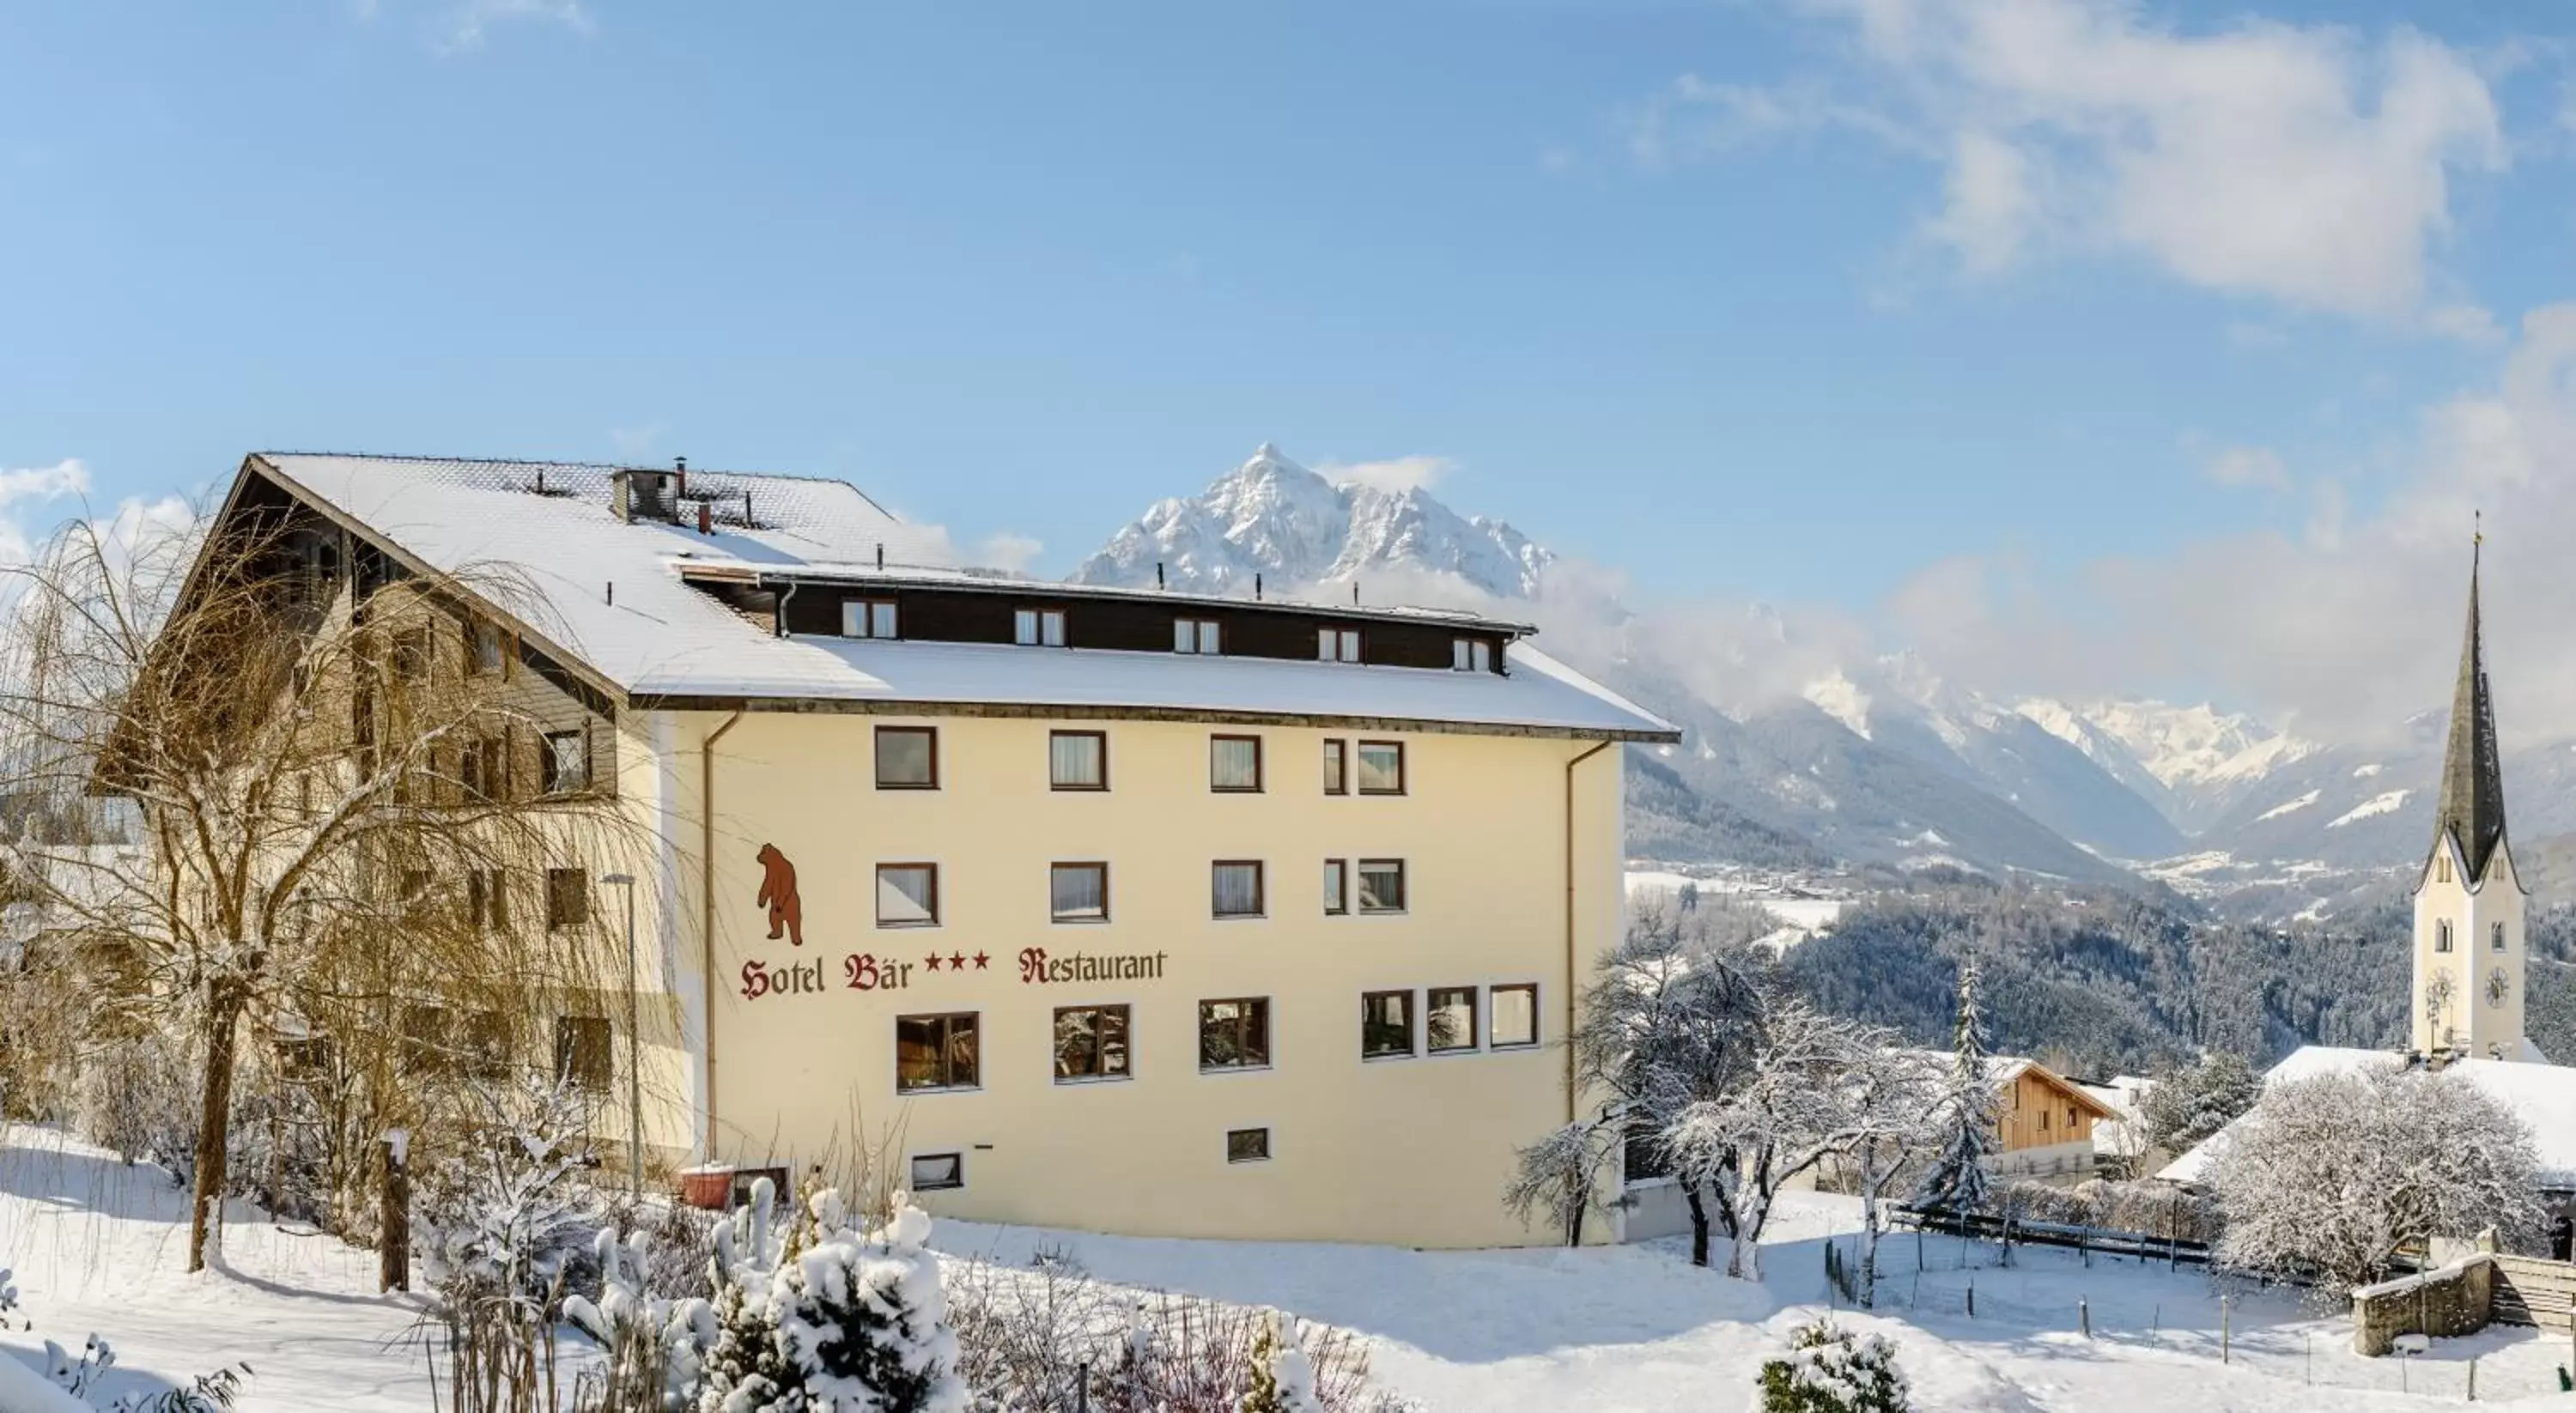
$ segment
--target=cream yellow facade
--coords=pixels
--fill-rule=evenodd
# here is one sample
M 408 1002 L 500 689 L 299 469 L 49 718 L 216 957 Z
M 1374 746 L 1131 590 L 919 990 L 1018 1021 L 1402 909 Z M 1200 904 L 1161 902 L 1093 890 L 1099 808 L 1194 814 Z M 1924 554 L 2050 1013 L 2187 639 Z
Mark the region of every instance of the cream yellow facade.
M 646 1056 L 647 1136 L 664 1155 L 706 1157 L 698 1126 L 712 1098 L 714 1161 L 794 1170 L 861 1149 L 959 1155 L 964 1185 L 923 1194 L 931 1210 L 972 1219 L 1146 1234 L 1480 1246 L 1542 1239 L 1502 1212 L 1497 1197 L 1518 1146 L 1567 1119 L 1566 1005 L 1620 926 L 1619 748 L 1567 738 L 1192 722 L 751 712 L 732 722 L 706 768 L 705 744 L 726 713 L 649 713 L 626 728 L 624 794 L 670 844 L 648 916 L 656 1014 L 676 1019 Z M 919 1094 L 897 1089 L 897 1017 L 971 1014 L 979 1051 L 973 1084 Z M 1130 1007 L 1127 1077 L 1058 1080 L 1053 1050 L 1058 1007 Z M 1198 1004 L 1240 998 L 1268 1001 L 1268 1064 L 1202 1072 Z M 1402 860 L 1406 893 L 1401 913 L 1326 912 L 1325 860 Z M 1402 743 L 1403 794 L 1325 793 L 1325 740 Z M 873 754 L 878 726 L 922 726 L 937 732 L 936 789 L 878 789 Z M 936 925 L 879 925 L 876 868 L 894 862 L 938 867 Z M 1414 1054 L 1362 1058 L 1361 996 L 1394 989 L 1413 993 Z M 1048 740 L 1057 729 L 1105 733 L 1108 789 L 1051 789 Z M 1050 921 L 1051 866 L 1106 864 L 1107 921 Z M 1430 1054 L 1422 1013 L 1429 989 L 1469 987 L 1477 994 L 1473 1045 Z M 1210 789 L 1210 737 L 1258 736 L 1263 788 L 1241 794 Z M 1212 917 L 1212 865 L 1219 860 L 1262 864 L 1261 916 Z M 804 942 L 769 937 L 764 845 L 794 866 Z M 1493 988 L 1536 987 L 1536 1042 L 1495 1047 Z M 707 1047 L 696 940 L 700 878 L 713 878 L 713 1044 Z M 1039 960 L 1108 958 L 1115 981 L 1048 980 Z M 706 778 L 715 782 L 712 870 L 689 847 Z M 1229 1162 L 1229 1131 L 1267 1129 L 1267 1159 Z

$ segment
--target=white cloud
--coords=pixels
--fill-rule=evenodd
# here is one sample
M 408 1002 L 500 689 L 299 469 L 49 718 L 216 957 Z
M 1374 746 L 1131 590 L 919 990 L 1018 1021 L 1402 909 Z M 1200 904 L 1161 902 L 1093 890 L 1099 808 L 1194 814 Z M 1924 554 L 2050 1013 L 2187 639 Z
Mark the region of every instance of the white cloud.
M 1039 539 L 1005 530 L 990 536 L 982 543 L 980 559 L 983 565 L 1016 573 L 1027 573 L 1045 548 Z
M 1842 80 L 1876 96 L 1868 112 L 1819 96 L 1812 84 L 1765 91 L 1685 79 L 1630 120 L 1632 150 L 1649 163 L 1709 156 L 1769 135 L 1828 125 L 1875 133 L 1944 165 L 1943 199 L 1921 233 L 1981 275 L 2054 250 L 2134 256 L 2193 286 L 2474 337 L 2478 319 L 2464 306 L 2425 310 L 2430 249 L 2450 228 L 2452 183 L 2460 173 L 2502 169 L 2508 156 L 2497 105 L 2486 81 L 2463 54 L 2409 28 L 2391 28 L 2370 42 L 2346 27 L 2248 20 L 2199 34 L 2159 25 L 2125 0 L 1803 0 L 1803 8 L 1852 36 L 1852 69 Z
M 1338 484 L 1357 484 L 1392 493 L 1428 489 L 1459 468 L 1455 458 L 1435 455 L 1411 455 L 1392 459 L 1351 463 L 1325 462 L 1315 468 L 1317 473 Z
M 440 21 L 440 47 L 453 53 L 482 47 L 494 27 L 520 23 L 550 23 L 586 36 L 594 31 L 596 25 L 580 0 L 459 0 L 445 11 Z
M 2286 489 L 2290 480 L 2287 464 L 2276 451 L 2266 447 L 2233 446 L 2218 449 L 2202 462 L 2202 474 L 2213 483 L 2223 486 L 2277 490 Z

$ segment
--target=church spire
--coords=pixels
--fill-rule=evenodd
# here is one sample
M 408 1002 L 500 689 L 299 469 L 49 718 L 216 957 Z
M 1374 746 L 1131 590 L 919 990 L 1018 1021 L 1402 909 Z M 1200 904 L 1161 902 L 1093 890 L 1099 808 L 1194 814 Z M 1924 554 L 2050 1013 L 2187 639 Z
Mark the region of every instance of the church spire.
M 2438 803 L 2436 847 L 2446 835 L 2455 840 L 2466 867 L 2466 882 L 2481 881 L 2506 829 L 2495 723 L 2483 659 L 2478 589 L 2478 562 L 2483 533 L 2473 537 L 2473 560 L 2464 645 L 2451 715 Z

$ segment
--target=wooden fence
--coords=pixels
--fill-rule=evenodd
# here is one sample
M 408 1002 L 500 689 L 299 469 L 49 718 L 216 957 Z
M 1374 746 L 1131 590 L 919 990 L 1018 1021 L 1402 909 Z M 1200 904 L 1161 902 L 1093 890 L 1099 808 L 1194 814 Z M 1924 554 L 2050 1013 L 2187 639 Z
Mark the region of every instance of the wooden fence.
M 2099 1254 L 2165 1262 L 2172 1266 L 2209 1264 L 2210 1254 L 2204 1243 L 2135 1232 L 2068 1224 L 2027 1221 L 1993 1214 L 1899 1207 L 1892 1210 L 1891 1225 L 1911 1227 L 1922 1232 L 1960 1235 L 2007 1244 L 2053 1246 Z
M 2576 1332 L 2576 1264 L 2514 1255 L 2494 1256 L 2496 1272 L 2492 1316 L 2496 1322 Z

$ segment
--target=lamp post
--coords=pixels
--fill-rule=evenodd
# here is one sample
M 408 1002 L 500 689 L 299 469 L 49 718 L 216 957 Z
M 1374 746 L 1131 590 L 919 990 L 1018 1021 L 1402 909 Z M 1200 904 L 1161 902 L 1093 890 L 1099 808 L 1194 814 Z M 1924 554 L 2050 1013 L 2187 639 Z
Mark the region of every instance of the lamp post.
M 617 873 L 604 876 L 602 884 L 618 886 L 624 891 L 627 975 L 627 1009 L 629 1092 L 629 1167 L 630 1199 L 640 1204 L 642 1150 L 641 1129 L 639 1004 L 638 999 L 638 965 L 635 927 L 634 878 L 631 874 Z

